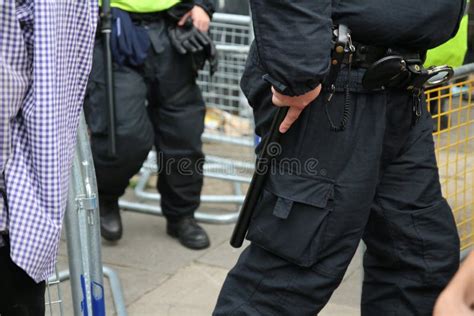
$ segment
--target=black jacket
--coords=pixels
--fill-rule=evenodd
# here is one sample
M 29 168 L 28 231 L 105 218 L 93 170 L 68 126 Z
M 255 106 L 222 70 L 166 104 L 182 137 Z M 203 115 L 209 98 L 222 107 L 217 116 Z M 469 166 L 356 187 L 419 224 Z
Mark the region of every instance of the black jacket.
M 275 81 L 281 84 L 279 90 L 288 95 L 301 95 L 317 86 L 328 72 L 332 38 L 331 31 L 333 25 L 344 24 L 351 28 L 354 41 L 375 46 L 411 49 L 423 52 L 444 42 L 456 34 L 465 6 L 465 0 L 250 0 L 258 55 L 262 67 Z

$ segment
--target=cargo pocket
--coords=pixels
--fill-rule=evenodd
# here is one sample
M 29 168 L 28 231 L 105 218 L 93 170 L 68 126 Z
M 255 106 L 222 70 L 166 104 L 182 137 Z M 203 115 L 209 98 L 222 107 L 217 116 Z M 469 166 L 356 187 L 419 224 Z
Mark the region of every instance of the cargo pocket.
M 333 209 L 334 184 L 331 180 L 323 178 L 310 178 L 285 174 L 270 176 L 256 207 L 256 212 L 252 219 L 247 237 L 252 242 L 270 252 L 302 267 L 310 267 L 318 261 L 319 250 L 323 246 L 328 214 Z
M 425 278 L 426 282 L 435 286 L 445 286 L 447 282 L 458 268 L 460 247 L 457 229 L 451 209 L 446 201 L 444 200 L 429 208 L 420 210 L 413 213 L 413 217 L 414 225 L 421 242 L 423 256 L 427 267 Z
M 393 240 L 399 264 L 404 273 L 402 277 L 426 284 L 433 288 L 444 287 L 458 267 L 459 255 L 459 240 L 456 227 L 452 213 L 450 208 L 446 201 L 442 200 L 429 207 L 421 209 L 409 211 L 394 211 L 386 212 L 385 215 L 391 224 L 389 230 Z

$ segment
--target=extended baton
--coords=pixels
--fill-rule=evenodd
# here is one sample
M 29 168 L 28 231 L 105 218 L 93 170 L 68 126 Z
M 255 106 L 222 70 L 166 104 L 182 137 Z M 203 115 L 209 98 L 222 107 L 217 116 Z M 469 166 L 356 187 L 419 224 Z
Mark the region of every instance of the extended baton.
M 101 23 L 101 28 L 103 48 L 104 53 L 105 77 L 106 92 L 105 97 L 108 113 L 108 153 L 110 157 L 116 157 L 116 138 L 115 105 L 114 85 L 113 70 L 113 62 L 110 43 L 112 26 L 111 10 L 110 5 L 110 0 L 102 0 Z
M 254 212 L 256 204 L 264 186 L 271 161 L 271 154 L 269 151 L 270 146 L 275 143 L 278 143 L 281 135 L 282 135 L 279 131 L 279 127 L 286 115 L 290 107 L 280 107 L 274 116 L 270 129 L 269 135 L 265 139 L 259 156 L 257 157 L 256 168 L 242 206 L 240 212 L 239 217 L 234 229 L 230 242 L 231 246 L 235 248 L 241 247 L 246 236 L 251 219 Z

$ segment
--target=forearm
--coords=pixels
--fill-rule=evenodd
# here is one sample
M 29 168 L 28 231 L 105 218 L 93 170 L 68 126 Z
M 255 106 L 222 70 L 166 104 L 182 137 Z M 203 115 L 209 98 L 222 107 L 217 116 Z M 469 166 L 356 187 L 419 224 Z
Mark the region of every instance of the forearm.
M 330 67 L 330 58 L 332 34 L 332 0 L 250 0 L 258 53 L 263 66 L 272 79 L 280 83 L 279 87 L 286 87 L 285 91 L 276 86 L 284 95 L 301 95 L 315 88 L 323 79 Z

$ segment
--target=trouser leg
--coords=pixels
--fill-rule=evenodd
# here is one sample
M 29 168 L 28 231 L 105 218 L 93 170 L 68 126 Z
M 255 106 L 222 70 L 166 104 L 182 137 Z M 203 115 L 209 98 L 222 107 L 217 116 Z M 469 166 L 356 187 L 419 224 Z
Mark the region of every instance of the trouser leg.
M 159 37 L 158 40 L 162 46 L 160 52 L 153 58 L 156 70 L 153 86 L 149 98 L 151 105 L 149 109 L 155 132 L 155 146 L 157 150 L 159 167 L 159 173 L 157 186 L 162 198 L 161 203 L 164 215 L 169 219 L 174 219 L 186 216 L 192 216 L 200 203 L 200 196 L 203 183 L 202 167 L 204 162 L 201 137 L 204 127 L 205 106 L 199 88 L 195 82 L 196 74 L 192 67 L 190 55 L 179 55 L 171 45 L 165 32 L 149 34 Z
M 331 273 L 326 273 L 319 269 L 304 268 L 293 264 L 269 252 L 262 248 L 252 244 L 242 253 L 237 264 L 229 273 L 225 281 L 213 314 L 215 316 L 238 316 L 277 315 L 314 316 L 322 309 L 329 299 L 332 293 L 342 280 L 342 275 L 336 277 Z
M 455 224 L 450 207 L 442 197 L 433 144 L 431 119 L 428 112 L 411 131 L 402 149 L 388 164 L 383 172 L 364 237 L 367 247 L 364 259 L 365 270 L 362 301 L 362 315 L 367 316 L 385 315 L 390 316 L 431 315 L 435 300 L 457 269 L 459 260 L 459 241 Z
M 102 44 L 97 41 L 94 50 L 94 59 L 85 101 L 85 110 L 86 118 L 91 134 L 91 145 L 97 177 L 98 189 L 101 196 L 116 198 L 122 195 L 128 185 L 130 178 L 140 170 L 141 166 L 153 144 L 153 130 L 147 114 L 146 105 L 147 86 L 141 74 L 133 69 L 125 66 L 114 65 L 114 83 L 116 119 L 116 134 L 117 154 L 115 158 L 108 156 L 108 116 L 107 105 L 105 101 L 105 88 L 103 55 Z
M 385 94 L 351 94 L 351 116 L 344 132 L 336 133 L 329 128 L 324 106 L 324 95 L 319 98 L 304 110 L 298 120 L 281 139 L 280 155 L 266 180 L 265 187 L 256 206 L 247 237 L 253 244 L 243 253 L 234 269 L 229 273 L 218 299 L 214 315 L 303 315 L 314 316 L 325 306 L 335 288 L 339 285 L 358 245 L 368 218 L 378 178 L 385 125 Z M 263 137 L 267 134 L 272 112 L 270 86 L 262 81 L 258 65 L 244 75 L 245 85 L 244 90 L 255 112 L 257 132 Z M 334 121 L 341 118 L 345 99 L 344 94 L 337 92 L 328 110 Z M 249 59 L 257 58 L 251 52 Z M 352 76 L 360 75 L 353 72 Z
M 32 279 L 20 268 L 11 260 L 8 246 L 0 247 L 0 315 L 5 316 L 40 316 L 45 314 L 45 281 L 37 283 Z

